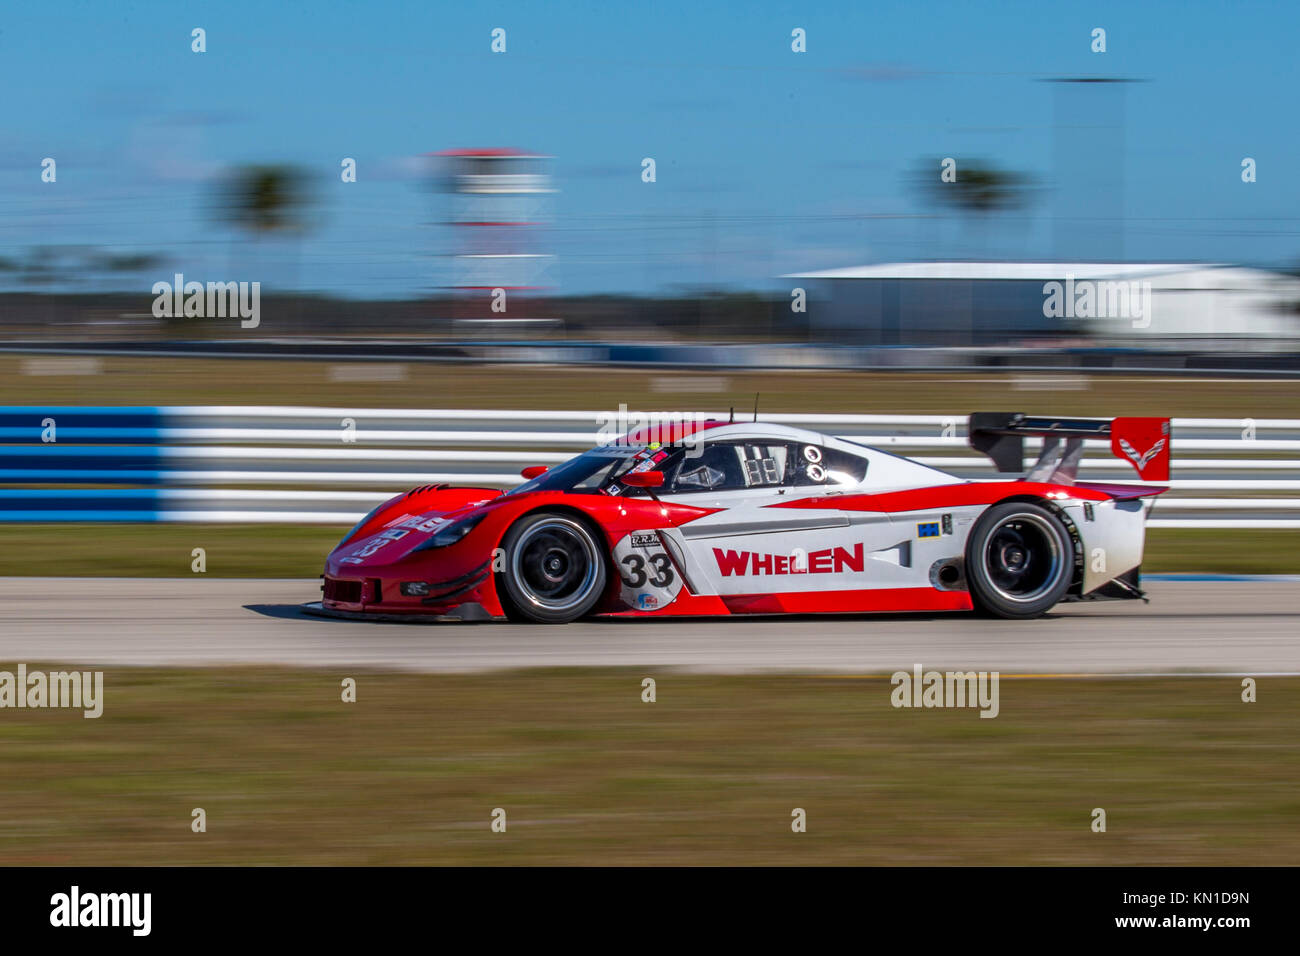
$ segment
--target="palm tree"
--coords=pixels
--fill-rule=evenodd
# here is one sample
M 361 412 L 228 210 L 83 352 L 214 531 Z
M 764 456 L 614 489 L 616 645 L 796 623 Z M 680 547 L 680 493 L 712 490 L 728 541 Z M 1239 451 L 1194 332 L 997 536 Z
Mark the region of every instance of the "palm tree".
M 295 167 L 283 165 L 247 165 L 236 169 L 223 183 L 219 215 L 257 237 L 269 234 L 300 231 L 305 228 L 304 214 L 308 203 L 305 176 Z
M 295 166 L 268 164 L 250 164 L 235 168 L 222 182 L 217 193 L 217 217 L 247 232 L 256 242 L 264 237 L 276 235 L 292 236 L 298 239 L 295 260 L 295 273 L 301 272 L 301 238 L 309 226 L 308 216 L 311 200 L 306 174 Z M 298 296 L 298 311 L 302 303 Z
M 979 160 L 958 160 L 954 182 L 944 182 L 940 177 L 940 169 L 931 162 L 926 162 L 917 178 L 927 198 L 939 206 L 948 208 L 963 216 L 975 217 L 988 222 L 994 214 L 1028 205 L 1034 197 L 1034 179 L 1028 175 L 999 168 L 990 162 Z

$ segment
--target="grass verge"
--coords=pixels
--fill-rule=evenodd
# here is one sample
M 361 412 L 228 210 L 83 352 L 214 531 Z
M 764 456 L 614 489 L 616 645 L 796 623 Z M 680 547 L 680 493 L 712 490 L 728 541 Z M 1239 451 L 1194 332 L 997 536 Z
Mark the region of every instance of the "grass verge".
M 931 373 L 800 370 L 699 371 L 632 368 L 582 368 L 406 363 L 397 374 L 390 365 L 378 381 L 340 380 L 339 369 L 356 367 L 340 362 L 232 359 L 102 357 L 94 361 L 95 374 L 86 374 L 84 360 L 62 375 L 42 357 L 0 354 L 0 404 L 9 405 L 317 405 L 333 407 L 615 410 L 620 403 L 639 410 L 724 411 L 734 404 L 739 414 L 752 409 L 755 394 L 760 392 L 760 412 L 943 414 L 1009 409 L 1041 414 L 1102 416 L 1147 415 L 1230 418 L 1292 417 L 1300 402 L 1300 379 L 1185 378 L 1143 375 L 1087 375 L 1067 369 L 1059 373 Z
M 1000 716 L 988 721 L 972 710 L 895 710 L 887 680 L 774 676 L 718 677 L 657 674 L 657 703 L 641 702 L 642 671 L 548 671 L 459 676 L 265 670 L 112 670 L 105 674 L 103 717 L 87 721 L 78 711 L 6 710 L 0 717 L 6 783 L 0 790 L 0 863 L 56 865 L 219 864 L 1196 864 L 1293 864 L 1300 845 L 1300 804 L 1296 795 L 1300 679 L 1261 679 L 1258 704 L 1242 703 L 1237 679 L 1093 680 L 1002 679 Z M 340 702 L 342 677 L 358 678 L 358 702 Z M 206 810 L 207 833 L 191 833 L 191 810 Z M 807 811 L 807 833 L 791 832 L 792 809 Z M 493 808 L 506 810 L 507 832 L 490 832 Z M 1106 809 L 1107 832 L 1091 832 L 1092 810 Z

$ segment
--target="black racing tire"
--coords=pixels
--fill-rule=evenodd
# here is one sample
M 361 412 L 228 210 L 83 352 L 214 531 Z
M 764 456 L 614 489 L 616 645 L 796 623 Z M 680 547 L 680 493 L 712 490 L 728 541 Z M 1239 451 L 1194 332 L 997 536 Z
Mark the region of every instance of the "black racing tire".
M 1046 613 L 1064 597 L 1070 586 L 1074 570 L 1074 546 L 1070 535 L 1061 519 L 1048 508 L 1028 502 L 1007 502 L 988 509 L 977 522 L 968 539 L 966 549 L 966 577 L 975 607 L 988 615 L 1009 619 L 1031 619 Z
M 502 542 L 505 569 L 496 573 L 497 592 L 507 618 L 513 621 L 552 624 L 569 623 L 590 614 L 606 589 L 608 559 L 598 533 L 584 521 L 570 513 L 545 511 L 527 515 L 510 527 Z

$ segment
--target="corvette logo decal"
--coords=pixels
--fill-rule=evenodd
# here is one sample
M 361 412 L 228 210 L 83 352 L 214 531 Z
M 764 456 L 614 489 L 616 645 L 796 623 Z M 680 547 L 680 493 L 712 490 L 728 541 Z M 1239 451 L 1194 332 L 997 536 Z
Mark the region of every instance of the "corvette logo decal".
M 1166 439 L 1161 438 L 1143 454 L 1139 455 L 1137 451 L 1127 439 L 1121 438 L 1118 443 L 1125 455 L 1134 462 L 1140 472 L 1162 451 L 1166 443 Z

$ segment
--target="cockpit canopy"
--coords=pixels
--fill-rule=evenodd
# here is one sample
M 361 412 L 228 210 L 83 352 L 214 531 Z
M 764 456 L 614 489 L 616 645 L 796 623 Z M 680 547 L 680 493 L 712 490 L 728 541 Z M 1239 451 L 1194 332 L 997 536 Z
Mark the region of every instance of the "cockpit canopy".
M 614 444 L 598 446 L 515 488 L 510 494 L 544 491 L 622 495 L 630 490 L 620 479 L 628 473 L 656 470 L 665 474 L 661 493 L 668 495 L 766 488 L 853 487 L 863 482 L 869 465 L 865 447 L 862 455 L 823 445 L 789 439 L 765 437 L 717 437 L 685 445 L 640 445 Z

